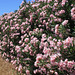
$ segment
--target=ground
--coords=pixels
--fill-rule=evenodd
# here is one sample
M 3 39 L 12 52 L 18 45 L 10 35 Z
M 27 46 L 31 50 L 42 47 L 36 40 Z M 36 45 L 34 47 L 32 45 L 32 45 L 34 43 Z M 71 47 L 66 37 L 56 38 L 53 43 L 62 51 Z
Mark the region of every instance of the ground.
M 17 73 L 11 64 L 12 63 L 6 62 L 0 55 L 0 75 L 19 75 Z

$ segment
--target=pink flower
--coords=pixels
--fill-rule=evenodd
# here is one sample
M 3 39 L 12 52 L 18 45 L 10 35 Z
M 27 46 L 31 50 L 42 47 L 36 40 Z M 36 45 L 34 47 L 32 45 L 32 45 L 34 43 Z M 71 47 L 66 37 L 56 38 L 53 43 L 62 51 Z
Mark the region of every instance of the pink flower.
M 44 47 L 43 52 L 43 53 L 47 54 L 45 53 L 48 53 L 48 51 L 47 47 Z
M 37 70 L 38 69 L 34 70 L 34 74 L 35 74 L 39 71 Z
M 57 55 L 55 54 L 51 56 L 50 57 L 50 61 L 53 62 L 54 62 L 57 57 Z
M 37 66 L 39 65 L 37 64 L 41 62 L 37 61 L 34 63 L 34 66 L 38 67 Z
M 19 43 L 20 44 L 23 42 L 20 40 Z
M 73 61 L 68 61 L 67 66 L 67 67 L 72 69 L 75 64 L 75 62 Z
M 59 14 L 61 14 L 65 13 L 65 10 L 61 10 L 60 9 Z
M 68 20 L 64 20 L 62 23 L 63 27 L 64 26 L 68 23 Z
M 50 40 L 49 43 L 50 41 L 50 47 L 55 47 L 55 42 Z
M 14 20 L 10 20 L 10 25 L 12 25 L 13 21 Z
M 42 37 L 41 42 L 43 42 L 47 39 L 45 38 L 43 38 Z
M 24 1 L 22 1 L 21 6 L 24 4 Z
M 53 38 L 51 36 L 50 37 L 49 36 L 47 40 L 48 42 Z
M 62 0 L 62 6 L 64 6 L 67 0 Z
M 13 62 L 12 64 L 14 64 L 12 65 L 16 64 L 16 60 L 14 61 Z
M 16 46 L 15 49 L 17 52 L 17 53 L 20 52 L 20 46 Z
M 58 4 L 59 3 L 54 3 L 54 6 L 57 6 Z
M 60 32 L 59 37 L 63 38 L 63 36 Z
M 41 69 L 45 74 L 46 72 L 46 68 L 42 67 Z
M 25 43 L 22 43 L 21 47 L 24 47 L 25 45 Z
M 46 34 L 42 34 L 42 38 L 45 38 L 46 36 Z
M 55 34 L 57 34 L 58 36 L 59 32 L 58 29 L 55 29 Z
M 52 14 L 49 16 L 52 18 L 56 17 Z
M 42 59 L 42 54 L 37 54 L 36 61 L 38 61 Z
M 73 42 L 73 38 L 68 37 L 67 39 L 63 41 L 63 44 L 67 46 L 70 46 L 70 43 L 72 46 Z
M 72 20 L 75 20 L 75 14 L 73 15 L 72 16 Z
M 55 71 L 55 75 L 58 75 L 57 71 L 56 73 Z
M 62 47 L 65 49 L 68 47 L 65 45 Z
M 29 40 L 29 38 L 25 38 L 24 42 L 25 40 L 26 44 Z
M 55 0 L 55 2 L 58 2 L 58 0 Z
M 60 42 L 59 40 L 57 43 L 57 46 L 61 46 L 62 44 L 61 40 Z
M 46 41 L 44 44 L 45 47 L 48 47 L 48 43 Z
M 47 23 L 46 22 L 46 20 L 43 20 L 43 24 Z
M 21 72 L 22 68 L 22 65 L 20 63 L 18 70 L 19 71 Z
M 39 6 L 41 4 L 37 3 L 35 4 L 33 4 L 32 7 L 34 8 Z
M 26 74 L 29 75 L 30 75 L 30 71 L 28 70 L 26 70 Z
M 66 70 L 66 66 L 67 64 L 63 61 L 61 60 L 59 63 L 59 68 L 65 70 Z
M 6 61 L 8 62 L 9 60 L 7 57 Z
M 21 33 L 24 34 L 24 30 L 22 28 Z
M 65 63 L 67 64 L 68 63 L 68 59 L 65 59 Z
M 75 8 L 74 6 L 71 10 L 71 13 L 75 13 Z
M 41 32 L 44 30 L 41 28 L 40 31 Z
M 55 29 L 58 29 L 59 28 L 59 24 L 58 23 L 55 27 Z
M 53 0 L 48 0 L 47 3 L 49 3 Z

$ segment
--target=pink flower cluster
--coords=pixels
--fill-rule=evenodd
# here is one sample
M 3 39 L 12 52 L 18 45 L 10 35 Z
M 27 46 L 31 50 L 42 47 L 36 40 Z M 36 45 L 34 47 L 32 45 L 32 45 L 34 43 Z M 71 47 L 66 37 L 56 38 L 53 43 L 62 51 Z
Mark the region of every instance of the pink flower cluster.
M 75 11 L 74 2 L 70 3 L 72 5 L 69 5 L 69 0 L 38 0 L 32 3 L 28 3 L 25 5 L 24 1 L 22 2 L 20 7 L 18 11 L 17 9 L 17 12 L 13 13 L 15 12 L 6 13 L 1 16 L 0 17 L 0 55 L 1 53 L 2 57 L 6 59 L 6 61 L 10 61 L 15 68 L 18 72 L 23 73 L 27 75 L 44 75 L 50 75 L 54 74 L 55 75 L 59 75 L 60 73 L 58 72 L 62 71 L 63 75 L 67 75 L 67 73 L 73 73 L 75 66 L 75 59 L 74 52 L 75 54 L 74 42 L 75 40 L 72 38 L 74 38 L 75 28 L 74 23 L 75 25 Z M 64 72 L 65 69 L 66 73 L 66 74 Z M 66 14 L 67 12 L 69 13 L 67 14 Z M 67 11 L 71 11 L 69 12 Z M 73 29 L 72 27 L 73 25 Z M 70 7 L 72 8 L 69 8 Z
M 48 40 L 47 44 L 45 45 L 43 45 L 47 42 L 45 42 L 41 40 L 40 47 L 41 50 L 43 47 L 43 51 L 44 55 L 42 54 L 37 54 L 36 58 L 36 62 L 33 64 L 37 67 L 39 67 L 39 69 L 37 69 L 34 71 L 35 73 L 40 72 L 42 75 L 43 71 L 45 74 L 46 70 L 46 68 L 50 69 L 46 72 L 49 72 L 52 73 L 49 71 L 52 67 L 57 66 L 60 68 L 58 69 L 62 71 L 65 70 L 69 72 L 72 72 L 73 67 L 74 69 L 75 62 L 73 61 L 68 61 L 68 59 L 65 59 L 65 61 L 62 60 L 61 55 L 62 57 L 61 52 L 60 54 L 62 48 L 63 48 L 63 52 L 65 49 L 66 48 L 61 47 L 64 46 L 64 47 L 67 46 L 66 49 L 68 48 L 69 47 L 73 44 L 72 40 L 73 42 L 73 38 L 68 37 L 67 39 L 63 41 L 62 39 L 62 41 L 58 40 L 57 42 L 57 39 L 54 39 L 50 36 L 48 39 L 47 38 L 45 34 L 42 35 L 45 41 L 46 39 Z M 40 69 L 43 67 L 45 70 L 44 71 Z M 50 45 L 49 47 L 48 43 L 49 41 Z M 69 42 L 67 45 L 68 40 Z
M 75 8 L 74 6 L 71 10 L 71 15 L 73 20 L 75 20 Z
M 70 70 L 74 67 L 75 63 L 74 61 L 68 61 L 68 59 L 65 59 L 65 61 L 61 60 L 59 63 L 59 69 L 62 70 L 67 70 L 71 72 L 73 72 Z

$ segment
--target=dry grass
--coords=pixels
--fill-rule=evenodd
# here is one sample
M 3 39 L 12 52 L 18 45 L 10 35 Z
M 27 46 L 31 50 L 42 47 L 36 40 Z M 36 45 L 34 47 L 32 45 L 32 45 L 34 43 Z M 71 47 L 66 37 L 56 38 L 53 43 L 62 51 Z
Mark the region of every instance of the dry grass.
M 0 75 L 19 75 L 17 73 L 13 68 L 11 64 L 11 63 L 5 61 L 5 59 L 4 61 L 0 55 Z

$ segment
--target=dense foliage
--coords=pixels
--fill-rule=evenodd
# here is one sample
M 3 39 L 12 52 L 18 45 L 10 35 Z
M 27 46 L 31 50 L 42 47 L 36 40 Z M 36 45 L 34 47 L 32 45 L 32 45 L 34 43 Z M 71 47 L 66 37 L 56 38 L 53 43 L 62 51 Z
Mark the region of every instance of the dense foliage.
M 31 3 L 26 3 L 23 1 L 20 6 L 19 10 L 14 11 L 16 12 L 5 13 L 4 15 L 0 16 L 0 52 L 2 56 L 2 57 L 6 59 L 6 61 L 10 61 L 15 67 L 15 69 L 21 73 L 28 75 L 74 75 L 75 73 L 75 0 L 36 0 L 35 2 Z

